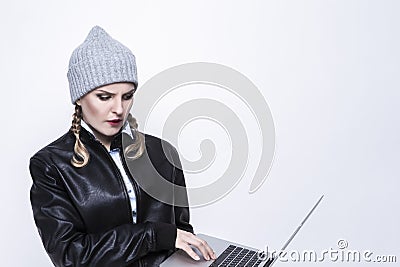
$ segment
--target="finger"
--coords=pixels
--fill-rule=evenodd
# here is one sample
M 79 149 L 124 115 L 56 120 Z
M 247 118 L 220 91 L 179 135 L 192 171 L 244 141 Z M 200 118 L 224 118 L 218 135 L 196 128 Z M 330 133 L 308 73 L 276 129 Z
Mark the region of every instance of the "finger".
M 189 232 L 188 232 L 178 229 L 177 232 L 177 242 L 176 246 L 181 248 L 189 254 L 192 258 L 196 259 L 199 257 L 198 256 L 192 249 L 188 244 L 192 245 L 198 249 L 200 250 L 200 252 L 206 260 L 215 259 L 216 259 L 216 257 L 215 253 L 205 240 L 203 240 L 195 235 Z
M 210 260 L 214 255 L 213 251 L 206 241 L 197 237 L 195 237 L 193 242 L 192 245 L 193 245 L 199 249 L 203 256 L 206 260 Z
M 207 242 L 206 245 L 206 249 L 209 254 L 211 259 L 216 259 L 216 256 L 214 251 L 208 244 Z
M 200 258 L 193 250 L 189 245 L 186 245 L 181 248 L 192 258 L 197 261 L 201 259 Z
M 207 252 L 211 259 L 216 259 L 216 256 L 214 251 L 204 239 L 203 241 L 205 242 L 203 243 Z

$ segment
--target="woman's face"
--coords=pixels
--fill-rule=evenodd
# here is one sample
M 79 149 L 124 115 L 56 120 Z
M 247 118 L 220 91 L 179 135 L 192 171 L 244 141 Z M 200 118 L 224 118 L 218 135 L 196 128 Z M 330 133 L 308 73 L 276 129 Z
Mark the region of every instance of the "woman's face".
M 84 121 L 89 125 L 90 125 L 96 137 L 101 141 L 107 143 L 116 134 L 117 134 L 126 121 L 133 102 L 133 97 L 135 90 L 134 84 L 130 83 L 115 83 L 100 87 L 90 92 L 77 101 L 77 104 L 82 107 L 82 116 Z

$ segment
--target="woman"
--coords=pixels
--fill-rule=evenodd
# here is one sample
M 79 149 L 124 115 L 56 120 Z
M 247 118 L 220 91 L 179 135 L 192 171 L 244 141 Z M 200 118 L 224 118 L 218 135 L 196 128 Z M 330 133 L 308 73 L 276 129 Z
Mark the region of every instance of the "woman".
M 136 181 L 138 177 L 150 180 L 154 178 L 148 170 L 155 169 L 163 178 L 176 185 L 186 186 L 176 150 L 168 143 L 155 137 L 138 132 L 136 120 L 128 113 L 132 106 L 134 93 L 137 88 L 137 78 L 135 58 L 131 51 L 123 45 L 109 36 L 102 28 L 96 26 L 91 31 L 83 43 L 74 50 L 69 63 L 68 78 L 72 102 L 76 106 L 70 131 L 35 154 L 30 161 L 30 170 L 33 181 L 31 192 L 31 202 L 35 221 L 44 246 L 55 266 L 157 266 L 176 249 L 184 249 L 195 261 L 200 258 L 189 245 L 197 246 L 206 260 L 215 259 L 215 255 L 206 242 L 196 237 L 189 222 L 189 211 L 187 207 L 180 207 L 160 202 L 146 193 Z M 173 190 L 162 193 L 174 194 Z M 143 158 L 151 159 L 146 162 Z

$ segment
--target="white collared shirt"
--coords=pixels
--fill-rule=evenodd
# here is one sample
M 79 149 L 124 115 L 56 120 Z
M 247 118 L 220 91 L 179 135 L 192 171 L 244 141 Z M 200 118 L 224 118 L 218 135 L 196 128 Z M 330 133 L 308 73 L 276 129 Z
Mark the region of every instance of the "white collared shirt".
M 115 148 L 108 152 L 112 158 L 117 166 L 123 178 L 124 183 L 129 197 L 131 209 L 132 210 L 133 222 L 136 223 L 137 216 L 136 201 L 136 197 L 134 189 L 132 184 L 122 164 L 122 161 L 120 155 L 120 150 L 119 148 Z M 126 123 L 122 131 L 123 132 L 129 135 L 133 138 L 129 123 Z M 94 136 L 92 129 L 82 120 L 81 121 L 81 126 L 83 127 Z

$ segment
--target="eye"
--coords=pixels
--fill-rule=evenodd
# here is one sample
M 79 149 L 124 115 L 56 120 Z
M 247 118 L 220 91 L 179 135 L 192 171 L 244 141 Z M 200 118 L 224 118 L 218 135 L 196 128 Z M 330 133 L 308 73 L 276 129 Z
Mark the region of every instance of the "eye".
M 131 92 L 123 95 L 123 100 L 129 100 L 133 98 L 134 92 Z
M 96 96 L 102 101 L 106 101 L 110 99 L 112 97 L 110 95 L 106 94 L 97 94 Z

